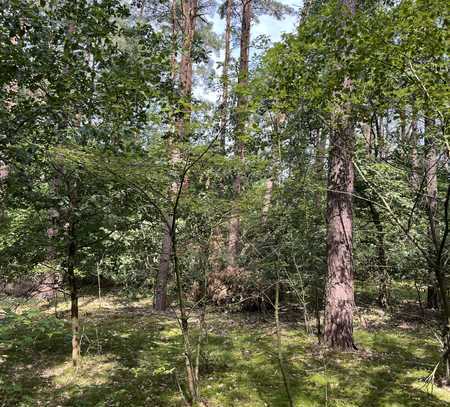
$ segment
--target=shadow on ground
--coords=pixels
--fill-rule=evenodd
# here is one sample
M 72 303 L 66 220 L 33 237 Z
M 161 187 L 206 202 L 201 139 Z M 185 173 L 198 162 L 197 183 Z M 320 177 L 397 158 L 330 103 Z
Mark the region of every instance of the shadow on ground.
M 98 310 L 90 308 L 85 311 L 82 346 L 84 355 L 82 367 L 76 373 L 69 364 L 70 339 L 68 322 L 32 309 L 20 315 L 9 313 L 0 323 L 0 406 L 156 406 L 176 406 L 183 405 L 176 382 L 184 383 L 182 344 L 176 320 L 169 315 L 155 315 L 145 307 L 115 304 Z M 431 394 L 421 386 L 419 379 L 429 371 L 437 357 L 437 349 L 424 329 L 400 330 L 390 326 L 373 330 L 357 330 L 356 337 L 361 351 L 351 354 L 329 353 L 314 344 L 314 337 L 306 336 L 291 323 L 283 328 L 283 348 L 284 366 L 288 374 L 291 394 L 296 406 L 368 406 L 443 407 L 448 405 L 450 395 L 442 393 Z M 243 406 L 253 407 L 262 406 L 280 407 L 288 405 L 287 394 L 283 384 L 275 344 L 274 326 L 270 323 L 238 316 L 222 315 L 209 315 L 208 339 L 202 356 L 201 383 L 201 394 L 210 407 Z

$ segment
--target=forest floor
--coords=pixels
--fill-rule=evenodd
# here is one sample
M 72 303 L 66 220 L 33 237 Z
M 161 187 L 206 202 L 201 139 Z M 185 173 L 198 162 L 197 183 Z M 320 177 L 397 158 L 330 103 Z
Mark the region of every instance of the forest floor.
M 8 299 L 0 301 L 0 407 L 59 406 L 182 406 L 176 378 L 183 383 L 183 362 L 181 335 L 174 315 L 152 313 L 150 300 L 128 301 L 117 295 L 107 295 L 101 302 L 93 296 L 82 296 L 80 303 L 82 326 L 82 365 L 76 372 L 69 361 L 71 344 L 68 303 L 59 303 L 57 319 L 51 306 L 45 302 L 29 301 L 17 306 L 17 300 Z M 445 407 L 450 404 L 450 390 L 426 386 L 423 380 L 438 360 L 439 346 L 426 319 L 418 317 L 418 309 L 406 295 L 388 314 L 372 306 L 357 308 L 355 337 L 359 350 L 353 353 L 331 353 L 318 345 L 315 336 L 305 334 L 301 313 L 285 313 L 282 322 L 282 342 L 285 366 L 294 403 L 298 407 L 321 406 Z M 201 396 L 207 407 L 236 407 L 289 406 L 277 358 L 275 325 L 271 314 L 225 313 L 212 309 L 207 316 L 207 343 L 204 348 L 201 372 Z

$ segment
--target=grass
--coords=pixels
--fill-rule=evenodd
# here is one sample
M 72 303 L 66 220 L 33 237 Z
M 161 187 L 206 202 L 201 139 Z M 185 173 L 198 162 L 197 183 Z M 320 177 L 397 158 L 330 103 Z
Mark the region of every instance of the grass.
M 60 304 L 60 318 L 55 317 L 52 308 L 41 302 L 28 302 L 11 311 L 11 299 L 0 304 L 3 314 L 0 324 L 0 406 L 78 406 L 181 406 L 182 402 L 175 378 L 183 382 L 183 362 L 181 337 L 176 320 L 169 314 L 153 314 L 149 300 L 127 302 L 116 296 L 105 297 L 101 305 L 93 296 L 86 296 L 80 301 L 83 327 L 82 347 L 83 364 L 76 372 L 70 364 L 70 338 L 68 303 Z M 289 318 L 283 322 L 283 349 L 291 390 L 296 406 L 344 406 L 434 407 L 450 405 L 450 392 L 435 387 L 432 392 L 424 387 L 422 379 L 432 368 L 438 357 L 438 348 L 429 329 L 414 320 L 404 321 L 398 313 L 386 314 L 378 310 L 369 311 L 359 309 L 356 321 L 355 338 L 360 350 L 354 353 L 332 353 L 317 345 L 315 338 L 305 334 L 301 325 Z M 201 395 L 209 407 L 239 407 L 288 406 L 275 348 L 275 328 L 271 315 L 264 317 L 253 314 L 220 314 L 213 311 L 207 316 L 208 338 L 203 357 L 201 372 Z

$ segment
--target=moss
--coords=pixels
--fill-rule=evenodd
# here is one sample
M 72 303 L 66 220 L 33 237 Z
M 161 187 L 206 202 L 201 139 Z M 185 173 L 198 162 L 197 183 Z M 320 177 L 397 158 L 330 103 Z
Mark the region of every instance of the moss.
M 74 371 L 69 362 L 70 340 L 68 321 L 55 318 L 51 308 L 47 309 L 37 302 L 19 307 L 15 314 L 11 312 L 0 324 L 0 405 L 13 406 L 182 406 L 176 380 L 183 384 L 183 369 L 182 344 L 177 321 L 169 315 L 156 315 L 151 312 L 148 301 L 126 303 L 115 297 L 104 298 L 101 308 L 94 297 L 86 297 L 81 300 L 83 331 L 82 345 L 83 362 L 78 371 Z M 431 394 L 421 380 L 430 370 L 438 355 L 438 348 L 426 327 L 418 325 L 410 329 L 401 328 L 392 323 L 389 315 L 381 315 L 375 328 L 367 329 L 357 326 L 355 336 L 360 350 L 352 354 L 331 353 L 317 346 L 313 337 L 305 335 L 297 325 L 284 324 L 282 335 L 285 367 L 288 373 L 291 390 L 296 406 L 400 406 L 404 407 L 447 406 L 450 401 L 450 394 L 445 390 L 435 388 Z M 209 314 L 208 319 L 208 339 L 202 356 L 201 379 L 201 394 L 211 407 L 237 406 L 241 407 L 287 406 L 288 402 L 281 377 L 275 346 L 274 324 L 241 315 Z M 67 317 L 68 304 L 61 304 L 59 308 L 60 316 Z

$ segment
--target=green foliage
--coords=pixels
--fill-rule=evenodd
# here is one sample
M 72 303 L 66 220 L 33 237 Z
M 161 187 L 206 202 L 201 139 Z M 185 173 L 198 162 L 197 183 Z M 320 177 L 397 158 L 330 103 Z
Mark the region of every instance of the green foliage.
M 50 1 L 40 6 L 33 1 L 9 2 L 0 17 L 2 50 L 0 131 L 1 157 L 11 168 L 7 189 L 8 210 L 1 225 L 7 233 L 2 235 L 2 255 L 5 276 L 20 266 L 23 272 L 39 262 L 46 261 L 48 247 L 63 262 L 69 239 L 75 239 L 79 252 L 78 265 L 84 269 L 83 275 L 95 268 L 95 259 L 101 257 L 103 243 L 112 235 L 123 232 L 125 227 L 138 221 L 127 212 L 130 189 L 117 181 L 123 168 L 117 168 L 121 161 L 132 167 L 131 157 L 146 157 L 149 140 L 157 136 L 151 125 L 164 123 L 166 115 L 160 113 L 170 106 L 171 85 L 167 73 L 170 48 L 162 32 L 157 32 L 148 24 L 130 24 L 128 9 L 119 1 L 90 2 Z M 113 164 L 101 171 L 97 168 L 109 156 Z M 67 224 L 76 224 L 76 236 L 68 236 Z M 56 212 L 56 225 L 52 226 L 48 213 Z M 29 234 L 29 239 L 23 239 L 24 232 Z
M 182 96 L 172 65 L 182 51 L 183 33 L 171 34 L 169 2 L 130 3 L 121 1 L 17 0 L 6 2 L 0 13 L 0 172 L 7 166 L 8 174 L 0 179 L 0 280 L 25 280 L 53 271 L 67 284 L 69 265 L 84 285 L 111 284 L 127 298 L 150 297 L 158 270 L 164 227 L 174 219 L 181 287 L 189 307 L 196 308 L 212 271 L 224 278 L 225 307 L 266 311 L 273 307 L 274 284 L 280 280 L 284 304 L 296 304 L 308 321 L 322 309 L 326 263 L 326 171 L 330 137 L 344 118 L 352 124 L 357 145 L 352 158 L 357 176 L 353 193 L 354 231 L 353 254 L 358 284 L 369 292 L 385 270 L 388 278 L 405 283 L 393 289 L 393 307 L 412 299 L 411 288 L 417 282 L 418 292 L 430 282 L 431 248 L 425 172 L 422 165 L 433 146 L 438 153 L 436 226 L 440 234 L 445 228 L 442 196 L 448 185 L 448 87 L 447 16 L 440 0 L 363 1 L 353 17 L 339 0 L 311 2 L 296 31 L 269 48 L 269 38 L 257 37 L 251 46 L 263 55 L 254 58 L 248 84 L 237 84 L 237 64 L 230 62 L 228 107 Z M 70 345 L 61 320 L 49 317 L 43 310 L 16 313 L 7 307 L 0 318 L 0 350 L 8 356 L 0 355 L 1 397 L 23 407 L 49 398 L 59 385 L 54 405 L 128 405 L 176 405 L 179 401 L 174 377 L 182 365 L 181 340 L 173 320 L 126 315 L 98 312 L 98 318 L 88 318 L 82 349 L 87 352 L 84 384 L 79 386 L 64 363 L 64 348 Z M 402 332 L 386 315 L 373 330 L 357 329 L 358 341 L 371 352 L 330 362 L 316 354 L 312 339 L 285 325 L 287 366 L 296 402 L 302 405 L 443 405 L 446 395 L 431 397 L 419 388 L 418 379 L 437 352 L 424 329 Z M 217 317 L 201 365 L 201 393 L 219 405 L 286 405 L 287 399 L 274 379 L 280 372 L 271 351 L 273 342 L 265 327 L 229 325 Z M 211 69 L 209 54 L 221 44 L 202 13 L 194 39 L 192 57 L 195 84 L 223 85 Z M 230 267 L 227 247 L 231 215 L 240 217 L 238 264 Z M 266 14 L 279 18 L 293 10 L 277 1 L 253 1 L 253 19 Z M 61 373 L 61 379 L 42 380 L 46 373 L 27 379 L 26 365 L 38 366 L 41 356 L 47 368 Z M 373 305 L 373 292 L 358 293 L 357 300 Z M 96 382 L 87 372 L 98 365 L 102 382 Z M 212 2 L 200 2 L 200 14 L 215 6 Z M 235 101 L 244 96 L 248 101 L 238 112 Z M 443 249 L 443 265 L 448 263 L 448 240 Z M 233 12 L 234 27 L 240 19 L 238 6 Z M 127 300 L 115 298 L 111 309 Z M 423 180 L 420 186 L 413 184 L 413 175 Z M 169 281 L 169 300 L 176 289 Z

